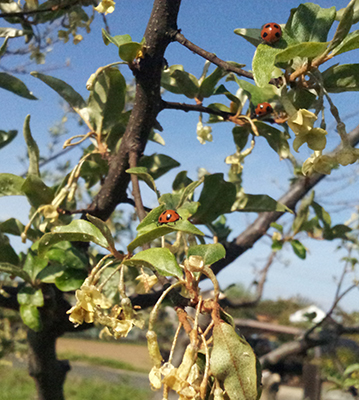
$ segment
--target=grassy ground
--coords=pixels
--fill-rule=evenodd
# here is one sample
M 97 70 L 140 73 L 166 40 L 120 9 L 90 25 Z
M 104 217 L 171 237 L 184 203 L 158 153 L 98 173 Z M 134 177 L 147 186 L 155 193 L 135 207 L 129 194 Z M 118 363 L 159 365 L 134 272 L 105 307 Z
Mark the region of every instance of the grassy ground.
M 128 386 L 121 385 L 105 382 L 98 380 L 75 377 L 70 377 L 66 380 L 65 389 L 65 396 L 66 400 L 98 400 L 99 398 L 102 400 L 148 400 L 151 396 L 150 391 L 136 389 Z M 1 400 L 35 400 L 36 396 L 34 381 L 28 376 L 27 371 L 0 366 L 0 384 Z
M 114 369 L 118 369 L 138 372 L 149 373 L 149 370 L 146 368 L 141 368 L 125 362 L 124 361 L 108 359 L 106 358 L 94 356 L 88 356 L 83 354 L 79 354 L 71 352 L 60 352 L 58 356 L 59 359 L 65 359 L 70 361 L 70 363 L 73 361 L 78 361 L 86 363 L 92 365 L 109 367 Z

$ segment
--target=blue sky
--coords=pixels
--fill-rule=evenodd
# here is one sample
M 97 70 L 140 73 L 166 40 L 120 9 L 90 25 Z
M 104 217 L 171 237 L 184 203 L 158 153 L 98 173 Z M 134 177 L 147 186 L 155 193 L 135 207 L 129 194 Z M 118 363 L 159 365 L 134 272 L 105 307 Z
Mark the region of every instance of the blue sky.
M 237 28 L 259 28 L 266 22 L 286 23 L 291 8 L 299 6 L 300 1 L 284 0 L 248 2 L 221 0 L 203 1 L 183 0 L 179 16 L 178 26 L 188 39 L 221 58 L 245 64 L 249 71 L 255 48 L 232 31 Z M 228 168 L 224 162 L 226 156 L 235 152 L 232 136 L 232 125 L 228 123 L 213 125 L 213 142 L 201 146 L 196 137 L 197 114 L 165 110 L 158 118 L 164 130 L 161 134 L 166 142 L 166 148 L 150 143 L 147 148 L 146 155 L 155 152 L 168 154 L 180 162 L 181 166 L 159 180 L 158 185 L 162 193 L 171 191 L 171 181 L 180 170 L 187 170 L 191 179 L 196 179 L 198 166 L 205 168 L 210 172 L 227 172 Z M 324 308 L 329 308 L 336 289 L 333 277 L 340 274 L 342 266 L 338 261 L 344 254 L 335 251 L 336 243 L 327 243 L 305 239 L 304 244 L 309 248 L 306 261 L 298 260 L 290 251 L 284 251 L 282 258 L 290 261 L 290 265 L 286 267 L 279 263 L 272 267 L 264 294 L 266 298 L 288 297 L 300 294 L 313 300 Z M 26 75 L 20 77 L 39 100 L 31 101 L 19 98 L 3 90 L 0 91 L 1 101 L 0 130 L 18 129 L 20 135 L 1 153 L 0 172 L 22 173 L 25 169 L 17 163 L 17 156 L 25 154 L 25 145 L 21 134 L 23 122 L 27 114 L 31 114 L 31 128 L 43 154 L 47 153 L 48 129 L 62 117 L 59 96 L 40 81 Z M 118 60 L 117 49 L 114 45 L 104 46 L 101 36 L 102 18 L 97 15 L 90 34 L 84 34 L 84 41 L 77 45 L 58 43 L 48 55 L 44 66 L 34 66 L 33 70 L 55 69 L 46 73 L 66 81 L 86 98 L 88 94 L 85 85 L 88 78 L 99 67 Z M 258 140 L 253 154 L 245 161 L 244 190 L 248 193 L 263 193 L 278 198 L 287 187 L 290 169 L 286 161 L 279 161 L 276 153 L 269 149 L 264 140 Z M 122 0 L 117 2 L 115 13 L 107 17 L 112 35 L 130 34 L 135 41 L 141 41 L 152 7 L 152 2 L 147 0 Z M 264 240 L 219 274 L 219 280 L 222 287 L 239 281 L 248 286 L 253 279 L 254 265 L 261 269 L 269 253 L 268 240 Z M 166 56 L 169 65 L 183 63 L 185 70 L 199 77 L 205 61 L 176 42 L 169 46 Z M 14 215 L 26 224 L 28 209 L 22 197 L 0 198 L 1 221 Z M 358 102 L 358 93 L 353 93 L 332 96 L 342 116 L 355 112 Z M 233 232 L 231 237 L 238 235 L 257 215 L 236 213 L 230 216 Z M 330 194 L 330 199 L 358 198 L 358 185 L 354 184 L 337 194 Z M 353 292 L 342 301 L 341 305 L 352 310 L 358 302 L 358 291 Z M 319 185 L 316 194 L 332 192 L 340 182 L 330 181 Z M 344 63 L 357 62 L 358 50 L 340 56 L 337 60 Z M 322 7 L 335 6 L 339 9 L 346 6 L 348 1 L 316 1 Z M 353 210 L 347 209 L 332 217 L 336 222 L 348 220 Z M 74 122 L 68 122 L 69 136 L 82 133 Z M 332 128 L 327 138 L 331 149 L 337 142 L 337 135 Z M 358 114 L 346 121 L 348 131 L 359 123 Z M 3 67 L 10 68 L 17 60 L 8 57 L 1 60 Z M 165 98 L 169 100 L 191 102 L 187 99 L 166 93 Z M 155 199 L 146 192 L 144 202 L 151 207 L 155 205 Z M 304 146 L 300 150 L 299 157 L 304 160 L 311 154 Z M 127 79 L 132 79 L 130 71 L 125 67 L 120 68 Z M 74 150 L 71 157 L 74 161 L 80 150 Z M 328 126 L 332 126 L 332 118 L 328 117 Z M 342 172 L 334 172 L 332 177 L 339 176 Z M 227 101 L 218 97 L 215 102 Z M 327 201 L 329 195 L 322 198 Z M 69 59 L 69 67 L 65 66 Z

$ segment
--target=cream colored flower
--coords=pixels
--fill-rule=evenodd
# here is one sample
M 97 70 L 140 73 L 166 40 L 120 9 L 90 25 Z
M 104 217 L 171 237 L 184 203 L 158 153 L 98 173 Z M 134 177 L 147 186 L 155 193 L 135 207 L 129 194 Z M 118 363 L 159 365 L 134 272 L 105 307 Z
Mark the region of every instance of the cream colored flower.
M 348 145 L 348 146 L 343 147 L 336 155 L 336 160 L 340 165 L 345 166 L 355 163 L 359 158 L 359 149 L 356 149 Z
M 76 305 L 66 312 L 70 314 L 69 318 L 72 323 L 78 324 L 82 324 L 83 322 L 90 323 L 94 322 L 95 318 L 95 312 L 100 308 L 109 308 L 111 305 L 110 301 L 93 285 L 88 285 L 84 284 L 80 289 L 76 291 L 75 296 L 77 300 Z
M 208 126 L 204 126 L 201 120 L 200 120 L 197 125 L 197 138 L 201 144 L 205 144 L 207 142 L 212 142 L 213 138 L 212 133 L 211 135 L 212 129 L 212 128 Z
M 327 135 L 327 131 L 323 129 L 319 128 L 313 128 L 306 133 L 297 135 L 293 142 L 293 148 L 297 153 L 299 148 L 302 144 L 307 143 L 309 148 L 315 151 L 320 151 L 324 149 L 326 145 L 327 141 L 325 135 Z
M 97 7 L 93 8 L 100 13 L 105 13 L 105 15 L 109 13 L 112 13 L 115 9 L 115 2 L 111 0 L 102 0 Z
M 151 370 L 149 374 L 149 378 L 152 390 L 158 390 L 160 389 L 162 385 L 160 368 L 154 366 Z
M 135 289 L 136 293 L 140 294 L 144 294 L 148 293 L 157 282 L 158 280 L 156 276 L 154 275 L 149 275 L 145 273 L 143 273 L 136 277 L 136 278 L 139 282 Z
M 298 111 L 289 118 L 287 122 L 292 131 L 297 135 L 305 134 L 309 132 L 313 127 L 314 122 L 317 120 L 317 116 L 313 113 L 305 109 L 299 109 Z

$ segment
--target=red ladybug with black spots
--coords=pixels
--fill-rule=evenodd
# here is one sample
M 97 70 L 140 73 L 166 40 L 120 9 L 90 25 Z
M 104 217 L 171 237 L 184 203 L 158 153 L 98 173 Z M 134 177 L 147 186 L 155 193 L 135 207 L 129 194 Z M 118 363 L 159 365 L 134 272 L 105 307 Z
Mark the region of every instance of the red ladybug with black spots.
M 162 212 L 159 217 L 158 220 L 158 224 L 161 225 L 166 224 L 177 221 L 182 218 L 180 216 L 176 211 L 172 210 L 167 210 L 163 212 Z
M 259 116 L 264 116 L 269 114 L 273 112 L 273 109 L 271 105 L 267 102 L 263 102 L 258 104 L 255 110 L 256 115 Z
M 269 23 L 265 24 L 261 32 L 261 36 L 264 41 L 269 44 L 272 44 L 278 41 L 282 36 L 282 31 L 280 25 L 276 23 Z

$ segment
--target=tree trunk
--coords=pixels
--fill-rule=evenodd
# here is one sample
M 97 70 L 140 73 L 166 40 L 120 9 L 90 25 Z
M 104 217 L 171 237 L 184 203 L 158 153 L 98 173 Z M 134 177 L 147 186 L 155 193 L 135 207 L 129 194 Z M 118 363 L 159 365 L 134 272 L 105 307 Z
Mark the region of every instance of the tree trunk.
M 29 330 L 27 335 L 29 346 L 29 373 L 34 379 L 36 384 L 38 395 L 38 400 L 64 400 L 63 386 L 67 372 L 71 369 L 68 360 L 57 360 L 55 347 L 57 336 L 45 329 L 40 332 L 36 332 Z

